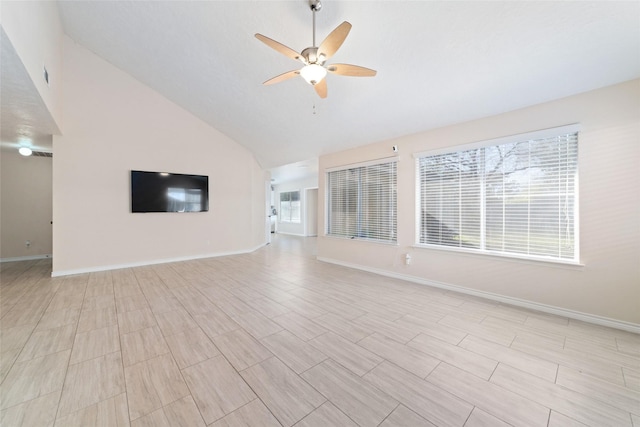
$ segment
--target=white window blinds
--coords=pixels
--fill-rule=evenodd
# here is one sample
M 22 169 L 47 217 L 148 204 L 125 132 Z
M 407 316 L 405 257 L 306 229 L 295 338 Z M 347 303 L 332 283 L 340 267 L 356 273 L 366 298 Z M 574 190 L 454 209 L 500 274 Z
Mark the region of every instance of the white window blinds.
M 396 192 L 397 172 L 396 161 L 327 172 L 327 235 L 390 242 L 397 242 L 397 209 Z
M 482 147 L 462 151 L 423 156 L 417 159 L 419 180 L 419 230 L 418 243 L 423 244 L 463 248 L 485 252 L 547 258 L 578 262 L 577 227 L 577 132 L 557 136 Z

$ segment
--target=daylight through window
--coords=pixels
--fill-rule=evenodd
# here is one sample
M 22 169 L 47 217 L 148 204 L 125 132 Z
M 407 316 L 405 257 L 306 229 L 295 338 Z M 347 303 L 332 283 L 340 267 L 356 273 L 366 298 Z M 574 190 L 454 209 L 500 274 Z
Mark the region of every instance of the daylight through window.
M 577 167 L 578 133 L 569 133 L 556 136 L 482 147 L 461 151 L 422 156 L 417 159 L 419 182 L 419 244 L 464 249 L 489 253 L 578 262 L 577 227 Z
M 290 192 L 286 192 L 280 193 L 280 221 L 285 222 L 300 223 L 301 219 L 300 198 L 300 191 L 292 191 Z
M 395 161 L 327 172 L 327 234 L 333 236 L 389 242 L 397 242 L 397 203 L 396 199 L 397 167 Z

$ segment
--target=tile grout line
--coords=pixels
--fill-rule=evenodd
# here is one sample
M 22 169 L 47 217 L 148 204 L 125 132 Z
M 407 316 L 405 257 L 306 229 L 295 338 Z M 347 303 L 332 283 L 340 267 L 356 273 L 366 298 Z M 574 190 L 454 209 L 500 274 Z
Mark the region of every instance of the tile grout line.
M 75 323 L 74 336 L 70 353 L 69 352 L 69 357 L 65 371 L 62 387 L 60 391 L 60 395 L 56 409 L 56 412 L 54 416 L 54 424 L 56 423 L 59 417 L 62 400 L 64 392 L 64 386 L 67 382 L 67 377 L 71 363 L 71 359 L 75 345 L 75 339 L 77 336 L 77 332 L 80 319 L 83 309 L 85 301 L 86 292 L 91 275 L 88 273 L 85 285 L 83 295 L 82 302 L 78 316 L 78 318 Z M 60 287 L 57 288 L 56 294 L 60 291 Z M 66 279 L 61 283 L 61 287 L 65 283 Z

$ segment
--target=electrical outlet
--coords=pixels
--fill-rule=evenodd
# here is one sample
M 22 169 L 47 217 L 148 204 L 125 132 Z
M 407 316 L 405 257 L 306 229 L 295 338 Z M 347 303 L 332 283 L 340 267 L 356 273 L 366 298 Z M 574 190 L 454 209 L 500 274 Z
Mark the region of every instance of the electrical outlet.
M 28 249 L 31 245 L 31 241 L 30 240 L 26 240 L 25 244 Z

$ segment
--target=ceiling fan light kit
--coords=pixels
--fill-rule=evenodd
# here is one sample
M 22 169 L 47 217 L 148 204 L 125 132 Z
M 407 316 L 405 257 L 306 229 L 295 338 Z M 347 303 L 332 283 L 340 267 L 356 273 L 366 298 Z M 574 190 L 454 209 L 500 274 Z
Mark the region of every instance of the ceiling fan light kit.
M 298 53 L 292 49 L 272 39 L 261 34 L 255 34 L 255 37 L 273 49 L 290 58 L 301 62 L 305 65 L 300 69 L 287 72 L 265 81 L 263 85 L 269 85 L 293 78 L 299 75 L 308 83 L 312 85 L 321 98 L 326 98 L 327 94 L 326 76 L 328 72 L 337 75 L 360 77 L 371 77 L 376 75 L 376 71 L 365 67 L 347 64 L 333 64 L 325 67 L 325 62 L 334 55 L 343 43 L 352 27 L 350 23 L 345 21 L 333 30 L 318 47 L 316 46 L 315 29 L 315 13 L 322 9 L 322 3 L 318 0 L 309 0 L 313 18 L 313 46 L 305 49 Z
M 309 84 L 314 85 L 324 79 L 327 73 L 327 69 L 320 65 L 314 63 L 305 66 L 300 70 L 300 74 Z

